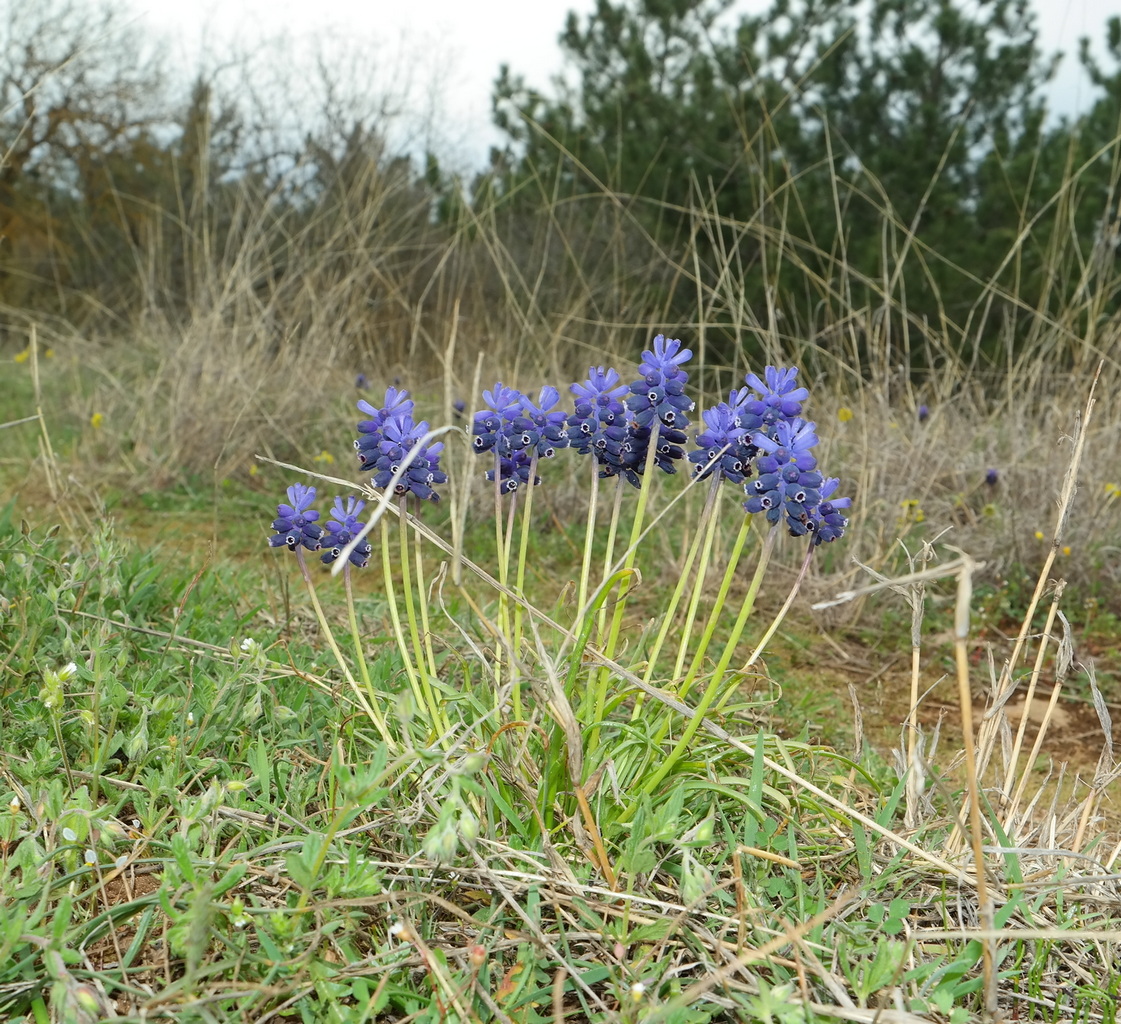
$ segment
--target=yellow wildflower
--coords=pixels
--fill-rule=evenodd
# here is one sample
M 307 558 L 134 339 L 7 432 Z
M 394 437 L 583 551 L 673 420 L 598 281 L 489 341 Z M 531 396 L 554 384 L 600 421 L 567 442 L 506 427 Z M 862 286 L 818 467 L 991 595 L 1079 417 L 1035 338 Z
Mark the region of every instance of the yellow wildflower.
M 850 421 L 855 417 L 852 409 L 846 406 L 843 406 L 838 409 L 838 418 L 841 423 L 845 423 Z
M 318 455 L 314 457 L 314 461 L 318 463 L 333 464 L 335 461 L 334 457 L 331 453 L 324 449 Z
M 30 348 L 25 348 L 25 349 L 13 357 L 16 363 L 21 363 L 25 362 L 30 358 L 31 352 Z
M 1036 540 L 1040 541 L 1044 540 L 1044 534 L 1041 530 L 1037 530 L 1033 533 Z
M 258 475 L 259 470 L 258 465 L 255 463 L 250 466 L 249 471 L 249 476 L 254 476 Z
M 44 353 L 44 357 L 47 359 L 53 359 L 55 356 L 55 350 L 49 346 Z
M 1121 485 L 1110 482 L 1105 484 L 1104 488 L 1107 499 L 1117 498 L 1117 497 L 1121 496 Z
M 1072 548 L 1068 545 L 1064 545 L 1062 549 L 1062 554 L 1065 556 L 1070 556 Z
M 922 524 L 925 520 L 925 513 L 919 506 L 919 501 L 916 499 L 904 499 L 900 504 L 902 511 L 899 523 L 901 528 L 909 523 L 916 524 Z
M 94 412 L 90 418 L 90 426 L 95 430 L 100 429 L 105 418 L 101 412 Z

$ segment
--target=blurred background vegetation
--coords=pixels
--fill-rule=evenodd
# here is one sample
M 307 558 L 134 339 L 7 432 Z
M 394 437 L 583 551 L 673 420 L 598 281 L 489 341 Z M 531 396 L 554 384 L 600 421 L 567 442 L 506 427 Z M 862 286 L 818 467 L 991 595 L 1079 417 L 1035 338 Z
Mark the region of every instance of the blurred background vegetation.
M 495 117 L 510 139 L 471 180 L 442 171 L 438 154 L 395 153 L 386 146 L 387 105 L 318 67 L 317 108 L 300 130 L 280 123 L 281 96 L 310 69 L 290 68 L 291 81 L 263 82 L 253 66 L 215 66 L 187 82 L 173 77 L 136 28 L 105 7 L 68 0 L 9 7 L 0 49 L 4 146 L 0 182 L 0 314 L 10 343 L 22 348 L 30 318 L 100 334 L 154 320 L 176 329 L 201 315 L 251 319 L 274 346 L 322 331 L 334 338 L 326 355 L 426 356 L 417 331 L 439 338 L 454 302 L 469 321 L 511 329 L 495 311 L 513 305 L 524 318 L 585 317 L 596 325 L 634 325 L 628 348 L 645 340 L 648 322 L 704 328 L 714 357 L 762 356 L 756 323 L 819 342 L 824 355 L 933 369 L 929 330 L 948 335 L 940 349 L 997 365 L 1039 344 L 1040 315 L 1062 327 L 1047 340 L 1064 348 L 1117 309 L 1117 137 L 1121 106 L 1121 18 L 1105 22 L 1107 64 L 1080 53 L 1097 91 L 1078 119 L 1047 118 L 1041 90 L 1055 67 L 1024 0 L 972 4 L 956 0 L 778 0 L 761 16 L 735 14 L 727 0 L 602 0 L 584 20 L 571 15 L 560 38 L 569 73 L 543 94 L 503 67 L 495 84 Z M 874 336 L 845 316 L 870 306 L 883 311 Z
M 951 536 L 1002 569 L 1037 563 L 1071 448 L 1055 443 L 1072 434 L 1094 370 L 1105 361 L 1083 473 L 1091 495 L 1068 523 L 1069 574 L 1113 588 L 1121 581 L 1115 525 L 1118 445 L 1121 125 L 1121 18 L 1102 19 L 1103 46 L 1081 48 L 1094 91 L 1081 117 L 1050 117 L 1043 96 L 1056 65 L 1026 0 L 776 0 L 764 14 L 741 14 L 726 0 L 601 0 L 588 16 L 570 16 L 560 37 L 566 71 L 541 92 L 504 67 L 494 82 L 494 118 L 506 136 L 485 167 L 464 173 L 401 128 L 402 95 L 370 87 L 362 62 L 391 58 L 346 46 L 299 62 L 270 47 L 206 60 L 194 76 L 170 67 L 157 45 L 112 5 L 50 0 L 8 5 L 0 30 L 3 160 L 0 170 L 0 353 L 26 358 L 30 333 L 60 358 L 47 391 L 56 439 L 79 481 L 91 468 L 134 490 L 247 478 L 256 453 L 307 465 L 347 450 L 358 372 L 376 389 L 400 378 L 435 422 L 453 423 L 452 402 L 499 378 L 529 388 L 581 378 L 589 364 L 632 361 L 655 332 L 682 337 L 696 354 L 690 378 L 703 397 L 721 393 L 765 362 L 802 366 L 833 472 L 857 501 L 847 553 L 885 567 L 900 536 Z M 29 390 L 5 405 L 5 419 L 26 415 Z

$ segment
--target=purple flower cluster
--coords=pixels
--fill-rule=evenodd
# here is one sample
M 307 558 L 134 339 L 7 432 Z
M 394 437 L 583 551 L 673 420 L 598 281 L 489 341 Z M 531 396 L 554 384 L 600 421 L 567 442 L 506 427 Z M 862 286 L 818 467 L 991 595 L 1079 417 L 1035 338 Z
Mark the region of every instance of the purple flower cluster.
M 341 497 L 336 498 L 321 540 L 324 548 L 328 549 L 321 556 L 321 561 L 329 565 L 337 560 L 346 546 L 361 533 L 364 525 L 357 518 L 365 506 L 365 502 L 348 495 L 345 506 Z M 372 549 L 371 545 L 364 539 L 354 547 L 349 556 L 349 562 L 359 568 L 364 568 L 368 565 Z
M 383 489 L 396 479 L 393 492 L 400 497 L 411 494 L 422 500 L 439 501 L 439 496 L 433 486 L 447 482 L 446 474 L 438 467 L 444 443 L 421 444 L 421 440 L 430 428 L 426 420 L 416 424 L 413 419 L 414 404 L 407 392 L 390 386 L 386 392 L 384 406 L 379 410 L 364 400 L 357 402 L 357 408 L 371 418 L 358 423 L 357 428 L 360 435 L 354 442 L 360 467 L 364 470 L 373 472 L 373 484 Z
M 585 381 L 570 385 L 575 410 L 566 418 L 556 408 L 559 398 L 556 388 L 543 387 L 538 404 L 501 382 L 484 394 L 485 409 L 474 416 L 474 450 L 479 453 L 493 452 L 497 468 L 486 473 L 492 482 L 498 472 L 502 494 L 529 485 L 533 457 L 548 457 L 564 445 L 596 459 L 602 477 L 621 477 L 637 487 L 650 459 L 666 473 L 676 472 L 676 462 L 684 457 L 685 432 L 694 404 L 685 392 L 688 377 L 683 367 L 692 354 L 677 340 L 658 335 L 640 360 L 639 378 L 626 385 L 617 370 L 592 366 Z M 848 520 L 840 512 L 851 504 L 850 499 L 833 497 L 839 482 L 823 478 L 810 451 L 818 442 L 813 425 L 800 417 L 808 391 L 798 383 L 798 369 L 767 366 L 762 378 L 751 372 L 745 378 L 746 387 L 731 392 L 729 400 L 703 412 L 704 425 L 688 458 L 700 478 L 713 476 L 745 486 L 747 513 L 762 512 L 771 523 L 784 521 L 792 535 L 812 535 L 816 545 L 842 536 Z M 658 446 L 651 457 L 650 443 Z
M 485 473 L 503 495 L 541 482 L 534 468 L 567 446 L 596 460 L 600 477 L 619 477 L 638 487 L 648 464 L 672 474 L 685 455 L 686 432 L 694 402 L 684 393 L 689 378 L 683 366 L 692 356 L 679 340 L 658 335 L 640 360 L 638 378 L 627 384 L 615 369 L 591 366 L 586 381 L 570 385 L 575 411 L 564 412 L 557 388 L 545 385 L 534 399 L 500 382 L 483 394 L 484 408 L 472 416 L 473 448 L 477 454 L 490 454 L 495 465 Z M 839 539 L 848 525 L 849 497 L 835 497 L 839 481 L 822 476 L 811 450 L 818 444 L 815 425 L 800 416 L 809 391 L 798 384 L 798 369 L 767 366 L 762 377 L 746 374 L 746 387 L 731 392 L 728 399 L 703 412 L 695 449 L 687 455 L 697 477 L 730 481 L 745 488 L 745 512 L 762 513 L 770 523 L 784 522 L 792 536 L 811 536 L 815 545 Z M 443 443 L 423 444 L 429 424 L 413 422 L 414 404 L 406 391 L 389 386 L 381 409 L 362 399 L 357 408 L 369 418 L 358 423 L 354 445 L 361 469 L 372 472 L 374 486 L 424 500 L 439 501 L 435 487 L 448 479 L 439 466 Z M 317 524 L 318 513 L 310 508 L 316 493 L 314 488 L 295 483 L 288 491 L 289 503 L 279 505 L 270 546 L 325 551 L 321 560 L 331 564 L 364 527 L 357 519 L 365 504 L 355 498 L 337 499 L 325 529 Z M 363 540 L 348 556 L 353 565 L 368 564 L 371 546 Z M 995 487 L 997 472 L 991 469 L 985 481 Z M 456 415 L 463 416 L 465 403 L 455 402 Z
M 733 392 L 732 408 L 738 411 L 734 418 L 750 438 L 749 445 L 755 449 L 754 462 L 755 479 L 743 483 L 748 497 L 743 506 L 748 513 L 762 513 L 770 523 L 784 521 L 792 536 L 812 535 L 815 546 L 838 539 L 849 522 L 840 510 L 851 506 L 851 498 L 832 498 L 839 484 L 836 478 L 825 480 L 817 468 L 817 461 L 810 451 L 818 442 L 814 424 L 799 416 L 809 391 L 796 385 L 797 369 L 766 367 L 763 381 L 753 373 L 744 378 L 751 391 Z M 739 483 L 735 476 L 724 474 Z
M 269 538 L 269 546 L 274 547 L 284 546 L 293 551 L 303 547 L 310 551 L 319 551 L 323 529 L 316 523 L 320 513 L 310 508 L 316 497 L 316 488 L 297 483 L 290 486 L 287 491 L 289 502 L 277 505 L 277 517 L 272 524 L 275 534 Z
M 600 466 L 600 475 L 604 477 L 620 476 L 637 487 L 647 464 L 652 438 L 657 447 L 652 459 L 666 473 L 676 472 L 675 462 L 684 457 L 685 427 L 695 403 L 683 393 L 688 376 L 681 367 L 691 356 L 691 350 L 681 348 L 681 341 L 658 335 L 654 340 L 652 350 L 643 352 L 639 370 L 642 376 L 629 385 L 623 384 L 617 370 L 591 367 L 586 381 L 569 386 L 575 400 L 575 411 L 568 419 L 571 446 L 580 453 L 593 455 Z
M 688 454 L 699 478 L 713 476 L 743 485 L 748 497 L 743 506 L 748 513 L 763 513 L 772 524 L 784 520 L 792 536 L 812 534 L 816 545 L 841 537 L 848 522 L 839 510 L 850 506 L 850 498 L 832 498 L 839 482 L 835 479 L 824 480 L 810 451 L 818 443 L 813 424 L 799 416 L 809 391 L 797 383 L 798 369 L 767 366 L 762 379 L 751 373 L 744 378 L 748 387 L 732 391 L 727 401 L 703 412 L 705 427 L 696 437 L 697 449 Z
M 366 504 L 350 495 L 344 503 L 342 497 L 336 497 L 330 518 L 323 527 L 318 526 L 319 512 L 311 508 L 317 494 L 316 487 L 296 483 L 289 487 L 287 493 L 289 503 L 280 503 L 277 508 L 278 517 L 272 524 L 275 534 L 268 539 L 271 547 L 286 547 L 294 552 L 302 548 L 312 551 L 325 550 L 320 559 L 330 565 L 339 558 L 344 548 L 361 532 L 363 525 L 357 518 Z M 367 567 L 372 549 L 363 539 L 350 554 L 348 561 L 359 568 Z
M 535 459 L 552 458 L 558 450 L 569 446 L 568 419 L 566 412 L 557 408 L 560 397 L 556 387 L 543 386 L 536 402 L 522 393 L 499 382 L 492 390 L 482 393 L 486 408 L 475 414 L 473 422 L 473 449 L 479 454 L 493 451 L 497 467 L 486 472 L 487 479 L 493 482 L 497 471 L 500 493 L 509 493 L 531 484 L 540 484 L 540 478 L 531 474 Z

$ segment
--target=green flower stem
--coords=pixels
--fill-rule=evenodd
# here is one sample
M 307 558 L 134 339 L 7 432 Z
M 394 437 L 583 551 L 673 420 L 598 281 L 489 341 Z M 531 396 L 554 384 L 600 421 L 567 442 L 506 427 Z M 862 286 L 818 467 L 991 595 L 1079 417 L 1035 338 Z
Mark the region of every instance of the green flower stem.
M 698 647 L 684 679 L 678 684 L 677 697 L 682 700 L 686 698 L 698 676 L 703 665 L 705 655 L 721 619 L 729 591 L 737 570 L 744 546 L 752 526 L 752 516 L 745 514 L 740 529 L 733 546 L 720 588 L 710 613 Z M 653 741 L 655 745 L 661 744 L 669 731 L 672 719 L 664 717 L 656 730 Z M 691 636 L 687 633 L 683 635 L 683 644 L 687 644 Z M 679 679 L 679 673 L 675 673 L 675 680 Z
M 701 598 L 705 589 L 705 585 L 717 523 L 714 512 L 722 479 L 718 477 L 713 480 L 711 490 L 706 500 L 702 516 L 697 526 L 698 535 L 704 537 L 700 560 L 695 574 L 693 587 L 672 676 L 676 680 L 680 677 Z
M 591 468 L 591 490 L 589 502 L 584 545 L 577 599 L 577 610 L 581 620 L 585 612 L 585 606 L 587 599 L 591 560 L 597 514 L 599 479 L 599 469 L 598 464 L 594 459 L 590 459 Z M 579 621 L 576 628 L 579 629 Z
M 432 688 L 429 675 L 424 666 L 424 648 L 421 639 L 417 609 L 414 594 L 409 554 L 409 530 L 405 505 L 406 497 L 401 497 L 399 521 L 400 531 L 400 558 L 402 578 L 402 589 L 413 652 L 425 708 L 438 735 L 445 736 L 448 730 L 448 725 L 440 705 Z
M 378 731 L 389 750 L 394 752 L 396 745 L 384 719 L 376 709 L 373 702 L 374 697 L 367 669 L 362 654 L 349 578 L 347 576 L 347 594 L 350 625 L 365 686 L 365 692 L 354 677 L 334 637 L 333 632 L 327 622 L 301 548 L 296 547 L 296 558 L 318 622 L 338 665 L 359 705 Z
M 815 547 L 812 536 L 809 546 L 801 567 L 792 587 L 783 605 L 766 631 L 746 663 L 746 667 L 753 666 L 781 624 L 793 603 L 807 572 Z
M 694 616 L 699 590 L 703 587 L 704 567 L 707 562 L 713 530 L 712 512 L 719 484 L 719 477 L 715 478 L 703 505 L 702 512 L 677 583 L 662 617 L 661 626 L 648 655 L 646 668 L 642 678 L 645 683 L 649 683 L 654 675 L 659 656 L 670 631 L 679 604 L 683 596 L 700 548 L 704 541 L 706 550 L 693 587 L 694 592 L 685 629 L 686 639 Z M 641 714 L 645 695 L 640 693 L 636 698 L 631 720 L 636 721 Z M 675 679 L 680 671 L 680 663 L 673 674 Z
M 744 628 L 753 608 L 777 534 L 778 523 L 769 532 L 760 554 L 759 562 L 738 616 L 710 682 L 677 744 L 658 768 L 642 787 L 644 793 L 651 794 L 686 752 L 724 681 L 724 676 L 733 657 Z M 628 809 L 626 817 L 633 813 L 633 809 Z
M 627 570 L 632 568 L 635 562 L 655 467 L 660 423 L 656 417 L 653 422 L 628 547 L 624 555 L 622 569 Z M 606 715 L 607 693 L 610 677 L 606 668 L 600 668 L 595 674 L 594 726 L 589 737 L 588 753 L 593 753 L 598 744 L 600 724 Z M 604 651 L 606 658 L 613 658 L 621 629 L 626 603 L 626 592 L 622 592 L 615 605 Z
M 415 568 L 417 584 L 417 593 L 424 650 L 427 661 L 428 673 L 435 680 L 438 676 L 434 653 L 428 608 L 428 590 L 426 585 L 420 532 L 414 529 L 411 532 L 414 551 Z M 417 521 L 416 516 L 407 516 L 410 526 Z M 401 511 L 404 518 L 404 510 Z
M 536 451 L 531 458 L 529 469 L 529 481 L 522 513 L 522 521 L 516 577 L 515 593 L 521 598 L 525 597 L 524 589 L 525 571 L 528 554 L 528 546 L 536 472 L 539 458 Z M 521 647 L 521 635 L 523 615 L 523 606 L 520 602 L 515 605 L 512 636 L 512 649 L 516 660 Z M 522 710 L 520 676 L 515 675 L 512 701 L 513 717 L 519 721 L 523 717 Z
M 390 553 L 389 523 L 384 516 L 381 521 L 381 540 L 383 575 L 391 622 L 396 643 L 402 658 L 406 674 L 418 711 L 426 707 L 417 672 L 402 627 L 393 575 Z
M 621 476 L 616 479 L 603 566 L 602 581 L 596 591 L 606 594 L 609 583 L 615 576 L 613 569 L 614 548 L 617 540 L 624 480 Z M 596 682 L 602 673 L 602 669 L 592 668 L 589 672 L 588 681 L 581 704 L 581 721 L 586 724 L 592 714 L 592 704 L 596 699 L 597 689 Z M 598 632 L 601 642 L 607 631 L 607 601 L 598 603 L 597 622 Z M 594 743 L 590 738 L 588 750 L 589 755 L 594 749 L 594 744 L 598 742 L 598 718 L 593 731 Z
M 390 735 L 385 718 L 375 709 L 381 698 L 374 690 L 368 668 L 358 627 L 351 575 L 351 568 L 349 562 L 344 567 L 343 573 L 348 615 L 348 620 L 364 692 L 357 691 L 356 685 L 352 687 L 355 691 L 361 705 L 367 716 L 371 718 L 390 751 L 394 751 L 397 747 Z
M 498 599 L 498 627 L 500 635 L 506 635 L 506 625 L 508 617 L 508 599 L 504 590 L 508 587 L 508 561 L 504 556 L 508 549 L 503 528 L 503 512 L 501 484 L 501 458 L 496 448 L 494 454 L 493 487 L 495 510 L 494 522 L 495 526 L 496 556 L 498 579 L 502 587 Z M 496 648 L 494 663 L 495 693 L 501 693 L 502 661 L 501 651 Z
M 705 589 L 716 527 L 715 517 L 711 517 L 704 525 L 704 541 L 700 559 L 694 578 L 694 584 L 678 647 L 678 651 L 671 678 L 675 680 L 680 679 L 688 651 L 689 641 L 692 636 L 700 602 Z
M 738 534 L 734 543 L 722 581 L 699 644 L 684 680 L 678 692 L 678 697 L 684 700 L 699 672 L 716 629 L 722 617 L 724 606 L 752 525 L 752 515 L 745 514 Z M 688 642 L 689 636 L 685 635 L 684 642 Z
M 616 477 L 616 487 L 612 505 L 612 512 L 609 524 L 604 560 L 602 577 L 604 581 L 610 579 L 613 574 L 613 568 L 614 550 L 618 534 L 618 530 L 624 481 L 622 477 Z M 606 605 L 600 607 L 599 618 L 599 630 L 601 635 L 606 633 L 607 612 Z

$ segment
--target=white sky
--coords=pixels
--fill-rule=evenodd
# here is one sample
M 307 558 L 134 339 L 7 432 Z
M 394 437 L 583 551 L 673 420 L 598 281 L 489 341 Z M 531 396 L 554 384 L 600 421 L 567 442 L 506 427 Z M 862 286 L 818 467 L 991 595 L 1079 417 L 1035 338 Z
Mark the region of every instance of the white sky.
M 594 0 L 378 0 L 132 0 L 141 24 L 173 37 L 175 57 L 190 73 L 201 47 L 219 51 L 231 43 L 249 47 L 256 38 L 286 36 L 296 45 L 311 35 L 347 40 L 369 55 L 370 71 L 399 86 L 404 81 L 414 102 L 434 112 L 437 147 L 465 168 L 481 166 L 490 145 L 502 138 L 490 124 L 490 94 L 500 64 L 505 63 L 541 88 L 560 67 L 560 51 L 556 41 L 568 11 L 590 12 Z M 1051 89 L 1051 106 L 1057 113 L 1074 114 L 1088 106 L 1094 96 L 1076 61 L 1079 36 L 1101 39 L 1107 16 L 1121 14 L 1121 0 L 1035 0 L 1044 51 L 1062 50 L 1067 56 Z M 767 0 L 738 0 L 739 8 L 758 11 L 767 7 Z

